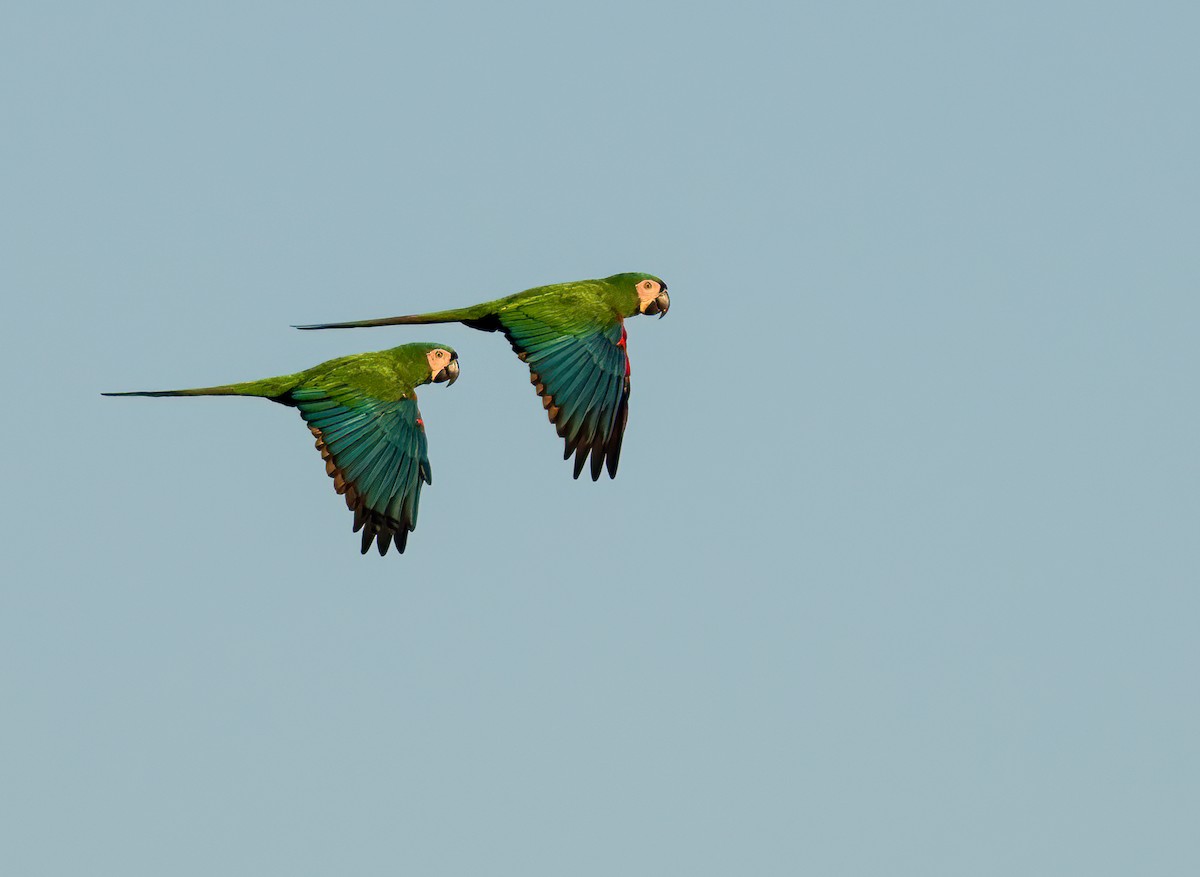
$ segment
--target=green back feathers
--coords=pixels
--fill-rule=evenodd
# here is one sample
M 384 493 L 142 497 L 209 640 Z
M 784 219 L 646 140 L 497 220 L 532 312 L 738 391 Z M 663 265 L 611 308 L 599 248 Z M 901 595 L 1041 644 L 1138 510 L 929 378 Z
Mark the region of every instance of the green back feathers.
M 331 360 L 300 373 L 297 386 L 318 387 L 329 385 L 342 385 L 350 387 L 364 396 L 383 401 L 396 401 L 403 398 L 413 398 L 415 388 L 431 381 L 431 372 L 427 357 L 428 353 L 439 348 L 446 349 L 453 355 L 454 351 L 446 345 L 431 343 L 413 343 L 377 352 L 357 354 Z
M 546 324 L 572 334 L 580 334 L 609 328 L 622 320 L 638 313 L 637 283 L 645 279 L 659 280 L 652 275 L 641 273 L 622 273 L 603 279 L 571 282 L 538 287 L 489 303 L 493 313 L 502 316 L 507 311 L 518 309 L 528 316 L 543 320 Z

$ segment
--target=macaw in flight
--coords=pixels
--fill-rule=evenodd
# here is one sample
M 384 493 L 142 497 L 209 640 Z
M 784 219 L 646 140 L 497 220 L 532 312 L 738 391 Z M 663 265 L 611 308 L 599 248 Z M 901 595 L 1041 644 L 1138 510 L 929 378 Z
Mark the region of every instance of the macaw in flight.
M 361 551 L 365 555 L 373 542 L 382 556 L 393 543 L 400 554 L 405 550 L 408 534 L 415 528 L 422 483 L 432 484 L 424 425 L 418 409 L 415 388 L 434 381 L 452 385 L 459 375 L 458 353 L 444 344 L 413 343 L 382 351 L 358 354 L 333 359 L 298 373 L 242 383 L 183 390 L 104 393 L 108 396 L 257 396 L 297 409 L 311 431 L 336 490 L 354 513 L 354 531 L 362 531 Z

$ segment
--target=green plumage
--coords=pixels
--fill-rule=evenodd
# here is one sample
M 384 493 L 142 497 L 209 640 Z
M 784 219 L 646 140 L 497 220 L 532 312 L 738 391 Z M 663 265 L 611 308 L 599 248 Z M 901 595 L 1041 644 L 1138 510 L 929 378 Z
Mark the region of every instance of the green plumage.
M 260 397 L 298 409 L 312 433 L 336 488 L 355 515 L 355 531 L 363 530 L 362 553 L 374 542 L 382 556 L 394 541 L 398 552 L 404 552 L 408 533 L 415 528 L 421 486 L 432 482 L 424 428 L 417 405 L 415 387 L 434 381 L 453 381 L 458 375 L 457 354 L 445 345 L 415 343 L 377 352 L 358 354 L 331 360 L 298 373 L 242 383 L 184 390 L 105 393 L 109 396 L 205 396 L 232 395 Z
M 619 323 L 623 319 L 638 314 L 637 282 L 642 279 L 658 279 L 646 274 L 623 274 L 600 280 L 578 281 L 537 287 L 498 299 L 469 307 L 402 317 L 298 328 L 343 328 L 399 324 L 419 324 L 461 322 L 476 328 L 486 328 L 494 318 L 517 312 L 536 316 L 549 329 L 557 333 L 582 334 Z
M 593 481 L 606 469 L 615 478 L 627 416 L 630 385 L 624 319 L 642 313 L 665 315 L 669 305 L 665 284 L 656 276 L 640 273 L 625 273 L 606 278 L 542 286 L 466 308 L 372 320 L 299 326 L 303 329 L 346 328 L 457 322 L 486 332 L 502 331 L 519 357 L 530 367 L 531 380 L 560 436 L 565 440 L 564 459 L 575 453 L 574 476 L 578 478 L 590 456 Z

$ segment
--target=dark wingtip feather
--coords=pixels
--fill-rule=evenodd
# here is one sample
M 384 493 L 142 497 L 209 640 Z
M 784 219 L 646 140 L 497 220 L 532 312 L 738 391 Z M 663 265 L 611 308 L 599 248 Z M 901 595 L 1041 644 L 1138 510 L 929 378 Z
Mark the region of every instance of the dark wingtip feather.
M 607 456 L 607 469 L 610 479 L 615 479 L 618 467 L 622 444 L 623 432 L 618 430 L 611 437 L 605 448 Z
M 610 479 L 615 479 L 618 467 L 625 429 L 627 424 L 629 411 L 628 405 L 629 391 L 629 381 L 627 376 L 625 384 L 625 392 L 615 416 L 614 423 L 605 446 L 607 457 L 607 467 Z
M 380 556 L 385 556 L 392 541 L 392 532 L 385 530 L 376 535 L 376 543 Z
M 591 473 L 593 481 L 597 481 L 603 468 L 604 462 L 604 451 L 602 445 L 598 444 L 592 448 L 591 457 Z

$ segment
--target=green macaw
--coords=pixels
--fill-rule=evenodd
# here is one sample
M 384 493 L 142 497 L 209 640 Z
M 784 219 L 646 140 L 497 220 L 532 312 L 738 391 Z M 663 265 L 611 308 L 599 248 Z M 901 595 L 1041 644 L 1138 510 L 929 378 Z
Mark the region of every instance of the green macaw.
M 575 454 L 574 477 L 578 478 L 590 453 L 592 480 L 598 480 L 603 467 L 615 478 L 628 411 L 630 365 L 626 347 L 625 318 L 641 314 L 665 316 L 671 303 L 663 280 L 645 273 L 623 273 L 602 279 L 578 281 L 537 287 L 476 306 L 430 313 L 371 320 L 298 326 L 301 330 L 457 322 L 487 332 L 502 331 L 521 360 L 529 365 L 531 380 L 560 436 L 565 440 L 564 460 Z
M 432 382 L 454 383 L 459 373 L 457 353 L 445 344 L 413 343 L 382 351 L 336 358 L 295 374 L 221 386 L 168 391 L 103 393 L 107 396 L 205 396 L 228 395 L 261 397 L 298 409 L 312 433 L 338 494 L 344 495 L 348 507 L 354 512 L 354 532 L 362 530 L 361 552 L 365 555 L 374 540 L 380 555 L 385 555 L 393 540 L 398 552 L 403 553 L 409 532 L 415 528 L 422 482 L 432 484 L 424 425 L 418 410 L 415 387 Z

